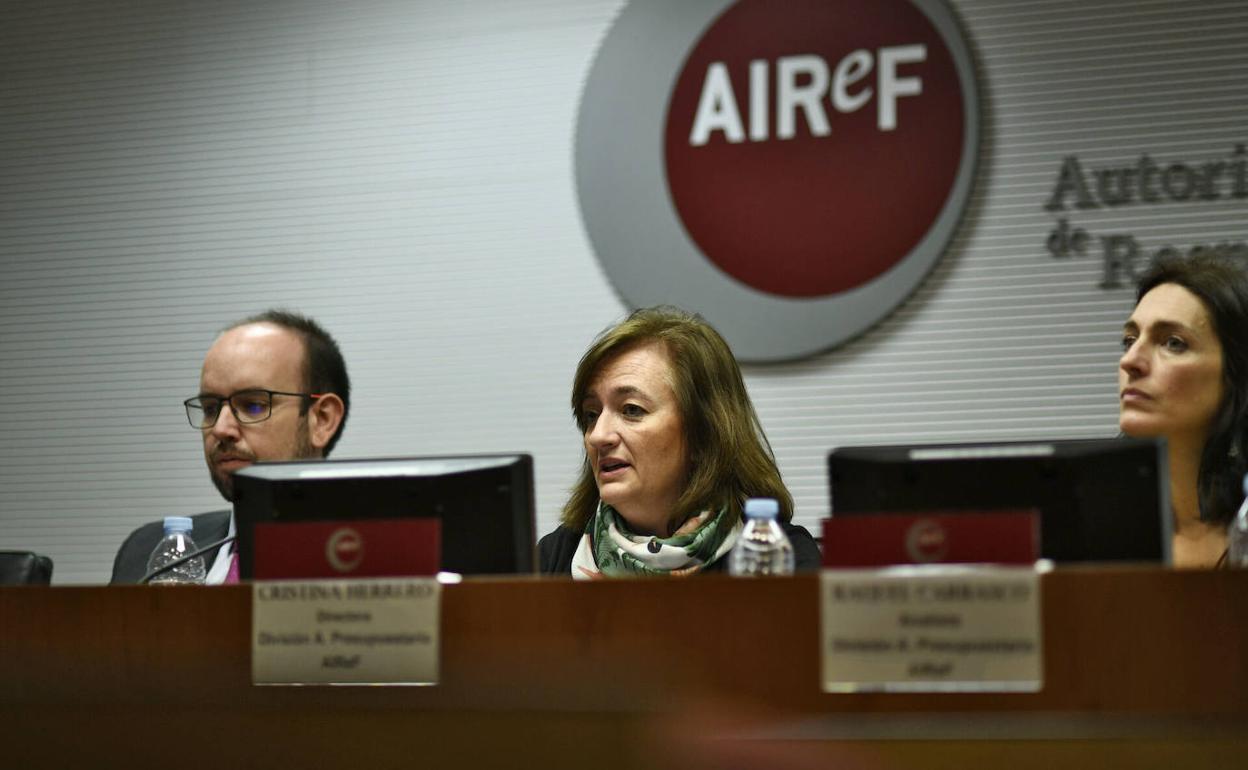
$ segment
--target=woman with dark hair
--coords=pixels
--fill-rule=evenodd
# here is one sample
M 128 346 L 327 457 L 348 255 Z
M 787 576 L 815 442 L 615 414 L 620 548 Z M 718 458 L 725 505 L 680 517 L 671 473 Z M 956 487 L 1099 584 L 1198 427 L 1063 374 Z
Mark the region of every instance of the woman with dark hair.
M 766 497 L 778 500 L 782 525 L 793 545 L 797 570 L 818 568 L 819 549 L 806 529 L 789 524 L 793 505 L 749 397 L 737 362 L 723 338 L 699 316 L 669 307 L 640 309 L 598 337 L 577 366 L 571 397 L 572 412 L 584 439 L 585 461 L 557 529 L 539 541 L 541 572 L 582 578 L 644 574 L 682 575 L 723 568 L 742 527 L 742 506 L 748 497 Z
M 1119 366 L 1120 428 L 1125 434 L 1137 437 L 1165 436 L 1168 445 L 1171 501 L 1174 519 L 1173 564 L 1179 567 L 1209 567 L 1219 564 L 1226 552 L 1226 528 L 1243 499 L 1242 480 L 1248 468 L 1248 276 L 1241 263 L 1212 255 L 1157 262 L 1140 281 L 1135 309 L 1124 326 L 1124 352 Z

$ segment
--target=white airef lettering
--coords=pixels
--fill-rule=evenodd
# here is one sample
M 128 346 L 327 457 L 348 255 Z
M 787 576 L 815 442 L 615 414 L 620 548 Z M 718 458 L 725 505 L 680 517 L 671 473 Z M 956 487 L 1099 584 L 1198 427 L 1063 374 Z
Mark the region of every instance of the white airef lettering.
M 738 143 L 744 140 L 744 131 L 726 65 L 722 62 L 714 62 L 708 68 L 698 106 L 690 139 L 691 146 L 705 145 L 713 131 L 723 131 L 728 142 Z
M 923 62 L 926 58 L 926 47 L 922 45 L 909 45 L 880 49 L 880 64 L 878 80 L 879 94 L 878 117 L 877 127 L 882 131 L 894 131 L 897 125 L 896 110 L 896 101 L 899 96 L 916 96 L 922 94 L 922 80 L 915 77 L 897 78 L 897 65 Z
M 853 112 L 865 105 L 873 95 L 873 90 L 869 85 L 856 94 L 851 94 L 848 88 L 870 73 L 873 67 L 873 60 L 870 52 L 863 49 L 858 49 L 845 56 L 837 65 L 834 75 L 831 95 L 834 108 L 841 113 Z
M 828 89 L 829 74 L 826 63 L 821 57 L 815 56 L 780 57 L 777 63 L 777 138 L 790 139 L 796 135 L 796 113 L 798 108 L 803 109 L 811 135 L 823 137 L 832 132 L 821 104 L 822 96 Z M 807 82 L 799 86 L 799 78 Z
M 768 138 L 769 127 L 768 112 L 769 90 L 769 66 L 767 60 L 755 60 L 750 62 L 750 141 L 762 141 Z
M 825 137 L 833 132 L 824 104 L 825 94 L 836 112 L 843 114 L 857 111 L 878 95 L 877 128 L 883 132 L 897 129 L 897 99 L 923 94 L 922 79 L 914 76 L 898 77 L 898 66 L 926 62 L 926 45 L 916 44 L 880 48 L 875 89 L 867 85 L 852 91 L 875 69 L 875 59 L 869 50 L 858 49 L 844 56 L 830 74 L 826 60 L 816 55 L 800 55 L 777 58 L 776 63 L 776 137 L 783 140 L 796 137 L 799 111 L 813 137 Z M 722 132 L 725 141 L 734 144 L 746 141 L 747 135 L 726 62 L 713 62 L 708 66 L 689 138 L 690 146 L 705 146 L 714 132 Z M 766 141 L 770 136 L 771 113 L 769 61 L 759 59 L 749 63 L 748 138 L 751 142 Z

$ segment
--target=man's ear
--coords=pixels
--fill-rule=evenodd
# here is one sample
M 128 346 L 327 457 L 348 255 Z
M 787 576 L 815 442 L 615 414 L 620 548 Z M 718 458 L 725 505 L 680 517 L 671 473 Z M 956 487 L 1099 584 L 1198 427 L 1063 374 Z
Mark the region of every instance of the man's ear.
M 314 400 L 309 408 L 308 419 L 309 438 L 311 445 L 323 454 L 326 447 L 342 422 L 345 410 L 344 402 L 337 394 L 329 393 Z

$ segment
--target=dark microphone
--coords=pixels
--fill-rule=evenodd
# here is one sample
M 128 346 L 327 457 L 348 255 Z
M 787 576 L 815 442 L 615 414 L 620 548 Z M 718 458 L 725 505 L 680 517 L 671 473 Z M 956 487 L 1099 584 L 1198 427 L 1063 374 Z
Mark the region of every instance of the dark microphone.
M 237 539 L 237 535 L 231 535 L 185 555 L 170 563 L 156 569 L 144 575 L 139 581 L 139 585 L 148 584 L 151 579 L 177 567 L 192 559 L 212 551 Z

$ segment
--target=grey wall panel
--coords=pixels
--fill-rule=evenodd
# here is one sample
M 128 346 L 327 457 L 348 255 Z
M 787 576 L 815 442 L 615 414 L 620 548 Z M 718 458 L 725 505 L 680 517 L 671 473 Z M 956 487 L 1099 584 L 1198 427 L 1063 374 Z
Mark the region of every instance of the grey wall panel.
M 550 529 L 580 459 L 566 393 L 576 360 L 594 334 L 626 311 L 600 270 L 583 232 L 572 180 L 572 135 L 580 92 L 595 49 L 620 4 L 582 0 L 442 2 L 93 3 L 25 0 L 6 4 L 0 42 L 0 548 L 33 548 L 54 556 L 57 583 L 104 581 L 116 546 L 134 525 L 167 514 L 206 510 L 221 505 L 203 470 L 197 435 L 184 423 L 178 402 L 195 391 L 201 357 L 220 325 L 274 304 L 310 312 L 336 334 L 348 356 L 358 400 L 338 452 L 341 457 L 525 449 L 536 455 L 541 530 Z M 1247 7 L 1238 2 L 1011 2 L 955 2 L 979 65 L 985 127 L 977 189 L 955 241 L 929 279 L 895 314 L 844 347 L 796 363 L 746 368 L 749 385 L 798 504 L 800 521 L 813 527 L 829 506 L 823 458 L 831 446 L 857 443 L 1102 436 L 1116 433 L 1115 371 L 1119 328 L 1131 305 L 1130 288 L 1101 289 L 1101 254 L 1055 259 L 1044 246 L 1059 216 L 1044 209 L 1065 156 L 1076 155 L 1087 170 L 1131 165 L 1146 153 L 1159 164 L 1225 161 L 1248 136 Z M 1246 240 L 1245 200 L 1224 198 L 1064 212 L 1070 223 L 1099 235 L 1132 234 L 1142 249 Z

